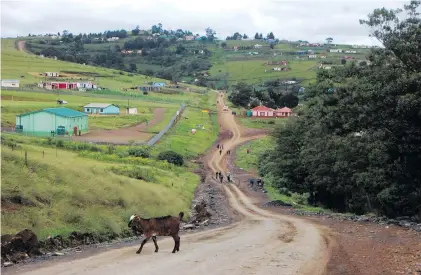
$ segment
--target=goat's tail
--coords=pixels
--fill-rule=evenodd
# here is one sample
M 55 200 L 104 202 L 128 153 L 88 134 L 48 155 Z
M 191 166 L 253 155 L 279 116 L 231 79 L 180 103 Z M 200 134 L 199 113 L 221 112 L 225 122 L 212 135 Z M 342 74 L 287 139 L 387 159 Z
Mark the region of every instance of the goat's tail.
M 179 215 L 180 220 L 182 220 L 182 219 L 184 216 L 184 212 L 180 212 Z

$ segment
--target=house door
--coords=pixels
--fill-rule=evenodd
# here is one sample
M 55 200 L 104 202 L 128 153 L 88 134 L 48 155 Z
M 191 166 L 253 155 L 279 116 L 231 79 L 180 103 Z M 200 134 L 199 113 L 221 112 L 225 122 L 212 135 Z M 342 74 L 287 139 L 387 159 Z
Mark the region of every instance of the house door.
M 259 116 L 265 116 L 265 112 L 260 112 Z

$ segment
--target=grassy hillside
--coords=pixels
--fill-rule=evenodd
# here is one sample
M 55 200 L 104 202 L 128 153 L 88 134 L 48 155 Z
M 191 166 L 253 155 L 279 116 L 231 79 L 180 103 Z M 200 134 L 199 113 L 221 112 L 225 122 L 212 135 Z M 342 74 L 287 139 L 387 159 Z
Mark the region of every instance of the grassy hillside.
M 65 236 L 72 231 L 104 233 L 119 233 L 127 229 L 127 219 L 133 212 L 147 217 L 160 215 L 177 214 L 180 210 L 188 213 L 195 188 L 200 181 L 199 177 L 193 173 L 189 163 L 184 167 L 176 167 L 165 162 L 154 160 L 155 155 L 168 148 L 159 144 L 152 150 L 152 158 L 143 158 L 130 155 L 131 146 L 104 146 L 44 138 L 26 137 L 14 134 L 2 134 L 2 197 L 2 232 L 13 233 L 26 228 L 34 229 L 41 239 L 49 235 L 61 234 Z M 84 79 L 92 78 L 101 86 L 110 87 L 110 90 L 93 92 L 63 91 L 58 92 L 32 90 L 28 87 L 17 90 L 2 90 L 2 127 L 14 127 L 15 115 L 48 107 L 55 107 L 57 99 L 67 100 L 68 104 L 64 106 L 79 110 L 87 103 L 97 102 L 117 104 L 124 109 L 130 99 L 130 107 L 137 107 L 139 114 L 132 116 L 89 117 L 90 129 L 113 129 L 139 123 L 152 117 L 152 110 L 157 107 L 165 108 L 164 119 L 154 126 L 147 128 L 151 132 L 158 132 L 165 126 L 183 101 L 188 104 L 184 118 L 173 132 L 178 134 L 174 137 L 171 132 L 163 137 L 161 144 L 171 144 L 173 150 L 181 153 L 186 157 L 192 157 L 204 152 L 217 136 L 217 129 L 210 135 L 197 134 L 195 142 L 201 147 L 191 147 L 189 131 L 179 131 L 180 128 L 188 128 L 197 123 L 203 123 L 208 130 L 216 121 L 201 119 L 201 108 L 215 109 L 216 93 L 199 87 L 185 85 L 191 91 L 183 90 L 172 93 L 150 93 L 146 96 L 138 92 L 126 92 L 120 89 L 151 80 L 139 75 L 131 76 L 125 72 L 86 66 L 44 58 L 37 57 L 15 49 L 13 40 L 2 40 L 2 66 L 3 78 L 20 79 L 23 87 L 34 84 L 42 79 L 37 74 L 44 71 L 77 72 Z M 24 160 L 26 150 L 28 158 L 28 165 Z
M 188 211 L 195 187 L 199 182 L 198 176 L 163 162 L 139 158 L 127 157 L 121 158 L 114 154 L 102 154 L 104 161 L 87 158 L 81 156 L 93 154 L 86 151 L 78 153 L 31 144 L 28 138 L 7 136 L 2 135 L 2 233 L 12 233 L 27 227 L 35 230 L 39 237 L 43 238 L 51 234 L 67 234 L 74 230 L 102 233 L 112 232 L 119 233 L 127 227 L 127 219 L 131 214 L 136 213 L 147 217 L 157 215 L 176 214 L 180 211 Z M 140 180 L 121 175 L 122 174 L 133 174 L 145 179 Z M 24 154 L 26 150 L 28 158 L 28 164 L 24 165 Z M 12 150 L 10 143 L 18 147 Z

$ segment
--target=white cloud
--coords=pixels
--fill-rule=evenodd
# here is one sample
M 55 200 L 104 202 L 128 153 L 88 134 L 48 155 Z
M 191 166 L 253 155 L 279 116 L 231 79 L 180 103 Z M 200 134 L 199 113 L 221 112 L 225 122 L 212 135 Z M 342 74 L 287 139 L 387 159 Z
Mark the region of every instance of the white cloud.
M 272 30 L 276 37 L 294 40 L 303 39 L 315 42 L 322 42 L 327 37 L 333 37 L 336 43 L 357 43 L 374 44 L 374 40 L 368 37 L 368 30 L 359 24 L 359 19 L 366 18 L 367 14 L 380 7 L 393 8 L 401 7 L 409 1 L 382 1 L 376 0 L 360 1 L 348 1 L 342 0 L 320 1 L 307 0 L 303 1 L 261 0 L 216 0 L 208 1 L 186 0 L 86 0 L 27 0 L 23 1 L 1 1 L 2 37 L 14 37 L 18 35 L 36 34 L 61 32 L 66 29 L 74 33 L 87 32 L 101 32 L 111 29 L 131 29 L 138 25 L 142 28 L 148 28 L 152 25 L 160 22 L 167 28 L 177 28 L 188 29 L 196 33 L 203 33 L 206 27 L 211 27 L 216 30 L 219 37 L 223 38 L 237 31 L 253 36 L 257 32 L 266 34 Z

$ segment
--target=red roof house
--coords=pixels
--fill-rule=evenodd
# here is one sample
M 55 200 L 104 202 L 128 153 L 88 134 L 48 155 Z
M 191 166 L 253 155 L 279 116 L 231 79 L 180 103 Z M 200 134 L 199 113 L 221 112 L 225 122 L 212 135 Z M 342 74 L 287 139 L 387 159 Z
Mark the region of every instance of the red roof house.
M 258 106 L 250 110 L 252 110 L 252 116 L 255 117 L 274 117 L 274 110 L 270 108 L 263 106 Z
M 275 110 L 275 115 L 278 117 L 285 117 L 296 116 L 296 115 L 291 109 L 287 107 L 285 107 Z

